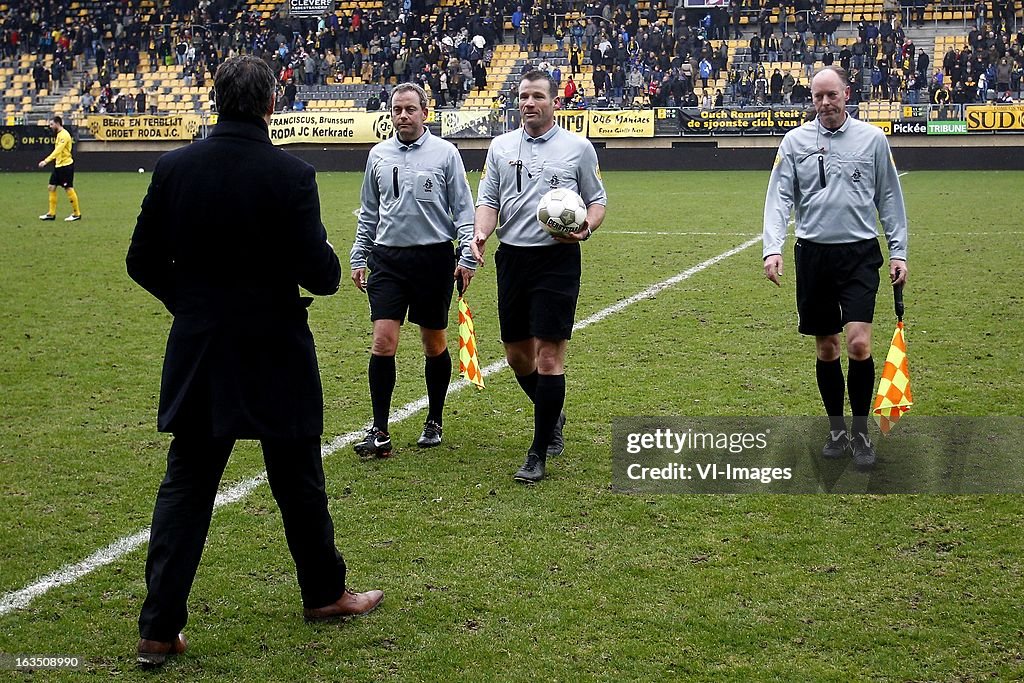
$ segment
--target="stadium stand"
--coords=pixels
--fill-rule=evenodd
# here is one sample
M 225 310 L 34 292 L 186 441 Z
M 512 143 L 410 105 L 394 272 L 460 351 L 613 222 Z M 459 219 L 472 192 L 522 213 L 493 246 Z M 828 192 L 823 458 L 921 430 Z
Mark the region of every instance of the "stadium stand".
M 640 0 L 632 4 L 572 1 L 535 3 L 532 13 L 523 17 L 510 2 L 493 4 L 479 0 L 415 0 L 406 13 L 402 3 L 344 0 L 323 17 L 286 17 L 286 2 L 223 0 L 127 0 L 118 4 L 101 0 L 24 0 L 0 4 L 0 81 L 5 121 L 39 122 L 57 111 L 77 117 L 89 112 L 130 113 L 137 110 L 143 93 L 147 111 L 165 113 L 212 112 L 211 86 L 216 64 L 234 53 L 263 55 L 281 76 L 280 104 L 317 110 L 360 110 L 380 102 L 382 90 L 409 79 L 421 83 L 440 107 L 490 108 L 502 94 L 512 106 L 516 76 L 531 65 L 560 69 L 563 84 L 571 74 L 581 90 L 572 106 L 707 106 L 699 73 L 701 59 L 707 58 L 712 68 L 706 86 L 709 93 L 721 92 L 723 105 L 783 103 L 770 91 L 773 74 L 806 84 L 808 73 L 827 62 L 853 63 L 858 100 L 872 102 L 862 109 L 868 117 L 886 118 L 900 101 L 934 102 L 935 69 L 989 86 L 1002 56 L 1009 60 L 1010 89 L 1019 96 L 1024 63 L 1021 8 L 1014 3 L 984 5 L 984 16 L 976 22 L 976 6 L 941 2 L 915 6 L 910 0 L 841 0 L 812 6 L 801 0 L 753 5 L 747 0 L 716 8 L 680 8 L 664 0 Z M 943 63 L 952 47 L 961 68 L 950 73 Z M 929 55 L 927 73 L 919 71 L 918 52 Z M 795 47 L 784 49 L 787 36 L 803 35 Z M 958 83 L 942 83 L 952 102 Z M 981 87 L 973 100 L 989 97 L 988 87 Z M 641 81 L 630 88 L 633 70 Z

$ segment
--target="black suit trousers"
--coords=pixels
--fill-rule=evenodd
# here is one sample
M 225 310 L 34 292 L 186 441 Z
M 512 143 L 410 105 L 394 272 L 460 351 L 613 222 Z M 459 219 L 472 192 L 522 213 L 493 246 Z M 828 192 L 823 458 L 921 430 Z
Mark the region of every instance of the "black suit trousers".
M 154 510 L 146 566 L 147 596 L 138 620 L 141 638 L 166 642 L 174 640 L 187 621 L 187 600 L 198 567 L 209 528 L 218 487 L 235 439 L 181 434 L 175 434 L 168 452 L 166 473 L 159 489 Z M 270 487 L 281 512 L 288 545 L 295 563 L 303 604 L 307 608 L 323 607 L 340 599 L 345 587 L 346 564 L 335 546 L 334 527 L 328 508 L 319 436 L 293 439 L 261 439 Z

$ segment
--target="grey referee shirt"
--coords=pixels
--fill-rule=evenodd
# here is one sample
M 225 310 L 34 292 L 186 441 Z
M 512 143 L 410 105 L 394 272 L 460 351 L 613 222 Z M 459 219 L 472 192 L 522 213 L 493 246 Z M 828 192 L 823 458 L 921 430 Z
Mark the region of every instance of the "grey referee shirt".
M 768 185 L 763 222 L 763 257 L 782 253 L 791 211 L 795 208 L 795 233 L 797 238 L 825 244 L 847 243 L 878 238 L 877 222 L 881 223 L 886 237 L 890 259 L 907 260 L 907 222 L 901 186 L 888 143 L 882 129 L 849 116 L 835 133 L 823 127 L 816 119 L 788 132 L 780 145 Z
M 402 143 L 396 135 L 374 146 L 369 153 L 360 196 L 361 203 L 355 239 L 350 255 L 351 269 L 364 268 L 371 248 L 376 244 L 393 247 L 423 246 L 458 240 L 460 247 L 460 265 L 475 269 L 477 264 L 470 247 L 473 235 L 474 209 L 472 194 L 460 154 L 452 144 L 426 131 L 413 143 Z
M 529 136 L 523 127 L 496 137 L 490 145 L 478 191 L 478 204 L 499 210 L 498 237 L 501 243 L 516 246 L 547 246 L 558 243 L 542 228 L 535 215 L 540 198 L 551 189 L 567 188 L 577 192 L 588 206 L 595 203 L 606 206 L 607 198 L 600 174 L 596 152 L 588 139 L 569 132 L 555 124 L 549 131 L 535 138 Z

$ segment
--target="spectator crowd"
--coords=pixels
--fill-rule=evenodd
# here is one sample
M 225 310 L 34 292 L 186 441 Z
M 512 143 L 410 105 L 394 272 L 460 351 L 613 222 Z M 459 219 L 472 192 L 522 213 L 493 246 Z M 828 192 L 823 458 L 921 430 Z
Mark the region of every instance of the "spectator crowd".
M 24 54 L 37 55 L 31 74 L 37 91 L 68 84 L 76 73 L 85 111 L 146 111 L 146 92 L 119 92 L 110 85 L 119 73 L 138 73 L 144 52 L 150 68 L 176 67 L 185 86 L 203 88 L 221 60 L 240 54 L 259 55 L 279 75 L 281 108 L 301 108 L 301 86 L 325 85 L 351 79 L 384 87 L 375 104 L 386 104 L 388 83 L 415 82 L 431 92 L 435 107 L 458 106 L 471 91 L 487 89 L 494 46 L 510 39 L 558 79 L 569 107 L 614 106 L 622 107 L 804 104 L 810 95 L 806 84 L 817 65 L 837 63 L 850 71 L 854 101 L 881 100 L 906 102 L 965 103 L 1017 97 L 1024 72 L 1024 30 L 1013 21 L 1017 0 L 996 0 L 965 7 L 973 18 L 966 43 L 945 53 L 941 64 L 931 64 L 930 50 L 917 47 L 905 28 L 925 17 L 923 0 L 886 0 L 886 13 L 880 22 L 860 17 L 853 42 L 837 40 L 841 22 L 816 0 L 736 0 L 711 8 L 686 8 L 665 0 L 652 0 L 641 10 L 637 1 L 524 0 L 520 2 L 468 0 L 440 8 L 438 0 L 407 0 L 385 3 L 382 9 L 355 10 L 312 17 L 262 16 L 237 0 L 164 0 L 145 18 L 136 1 L 102 1 L 86 18 L 71 14 L 68 3 L 57 0 L 27 0 L 13 4 L 0 21 L 0 55 L 7 61 Z M 745 48 L 730 56 L 727 38 L 742 39 Z M 542 43 L 555 42 L 556 52 L 542 52 Z M 800 64 L 797 75 L 778 63 Z M 586 79 L 580 76 L 586 63 L 593 67 Z

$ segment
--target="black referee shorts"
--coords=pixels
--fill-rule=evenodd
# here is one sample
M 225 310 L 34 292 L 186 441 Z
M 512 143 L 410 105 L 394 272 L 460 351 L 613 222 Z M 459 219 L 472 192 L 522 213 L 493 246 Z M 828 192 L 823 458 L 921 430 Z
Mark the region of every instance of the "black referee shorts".
M 410 322 L 428 329 L 439 330 L 448 328 L 450 306 L 454 287 L 454 273 L 456 265 L 455 248 L 451 241 L 423 246 L 399 247 L 374 246 L 367 260 L 369 272 L 366 288 L 370 306 L 371 320 L 397 320 L 403 323 L 407 314 Z
M 61 167 L 55 167 L 51 173 L 48 185 L 69 189 L 73 188 L 74 176 L 74 163 Z
M 826 336 L 840 333 L 847 322 L 872 322 L 880 277 L 879 270 L 884 262 L 877 238 L 842 244 L 824 244 L 798 239 L 795 246 L 796 290 L 800 334 Z
M 546 340 L 559 341 L 571 338 L 581 279 L 581 250 L 578 244 L 560 244 L 529 248 L 501 244 L 495 254 L 499 320 L 502 342 L 513 343 L 535 337 Z

